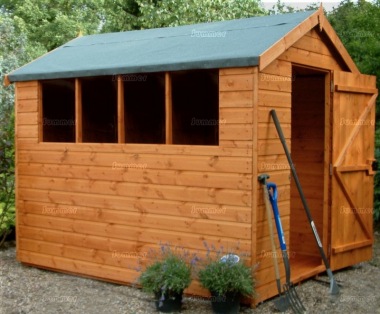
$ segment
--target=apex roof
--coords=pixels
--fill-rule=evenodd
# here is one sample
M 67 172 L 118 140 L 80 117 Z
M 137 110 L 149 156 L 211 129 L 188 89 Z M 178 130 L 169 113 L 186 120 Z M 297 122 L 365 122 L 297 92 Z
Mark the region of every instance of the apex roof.
M 194 69 L 221 68 L 251 66 L 259 66 L 261 70 L 310 30 L 318 24 L 322 27 L 322 22 L 330 28 L 329 37 L 351 70 L 357 73 L 357 68 L 324 16 L 322 6 L 319 10 L 232 20 L 182 26 L 92 35 L 76 38 L 26 65 L 10 73 L 6 78 L 6 83 L 21 81 L 108 75 L 149 72 L 170 71 Z

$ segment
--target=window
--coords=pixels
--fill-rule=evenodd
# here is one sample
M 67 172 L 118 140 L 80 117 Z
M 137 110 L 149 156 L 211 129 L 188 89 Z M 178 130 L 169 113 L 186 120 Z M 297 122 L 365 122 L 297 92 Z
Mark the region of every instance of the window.
M 172 98 L 173 144 L 206 145 L 218 145 L 219 141 L 219 83 L 219 79 L 218 70 L 195 70 L 191 71 L 181 71 L 171 73 L 172 91 Z
M 124 90 L 125 140 L 126 143 L 150 143 L 165 144 L 165 73 L 147 73 L 145 74 L 134 74 L 122 75 L 118 78 L 123 81 Z
M 49 80 L 41 82 L 42 92 L 42 141 L 49 142 L 75 142 L 75 80 L 68 80 L 60 79 L 58 80 Z
M 49 142 L 117 143 L 164 144 L 201 145 L 219 145 L 219 70 L 192 70 L 186 71 L 131 74 L 70 79 L 48 80 L 41 82 L 42 92 L 42 104 L 43 124 L 42 141 Z M 74 125 L 77 120 L 79 125 Z
M 117 143 L 117 81 L 111 76 L 104 76 L 100 77 L 81 78 L 82 108 L 82 142 L 107 143 Z

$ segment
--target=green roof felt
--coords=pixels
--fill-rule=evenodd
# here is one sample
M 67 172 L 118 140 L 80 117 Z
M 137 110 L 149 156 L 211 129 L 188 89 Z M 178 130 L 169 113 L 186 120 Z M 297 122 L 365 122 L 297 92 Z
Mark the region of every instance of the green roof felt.
M 215 68 L 253 66 L 258 65 L 259 56 L 293 29 L 316 11 L 307 11 L 295 13 L 198 24 L 175 27 L 92 35 L 76 38 L 30 63 L 10 73 L 8 77 L 11 82 L 20 81 L 107 75 L 133 73 Z

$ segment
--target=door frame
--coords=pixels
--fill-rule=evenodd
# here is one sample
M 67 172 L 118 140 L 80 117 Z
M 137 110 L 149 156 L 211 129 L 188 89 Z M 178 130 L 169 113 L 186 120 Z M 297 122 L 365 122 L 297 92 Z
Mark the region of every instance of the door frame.
M 311 72 L 318 73 L 324 76 L 324 88 L 325 92 L 324 101 L 324 117 L 325 121 L 324 126 L 324 173 L 323 196 L 323 227 L 318 232 L 321 238 L 323 247 L 328 258 L 331 252 L 331 236 L 330 232 L 331 218 L 331 188 L 332 162 L 332 105 L 333 101 L 332 84 L 332 79 L 333 75 L 331 70 L 309 66 L 304 65 L 302 64 L 292 63 L 292 75 L 293 75 L 294 68 L 300 68 L 308 70 Z M 292 76 L 293 80 L 297 79 L 296 77 Z M 323 265 L 323 261 L 321 257 L 321 265 Z

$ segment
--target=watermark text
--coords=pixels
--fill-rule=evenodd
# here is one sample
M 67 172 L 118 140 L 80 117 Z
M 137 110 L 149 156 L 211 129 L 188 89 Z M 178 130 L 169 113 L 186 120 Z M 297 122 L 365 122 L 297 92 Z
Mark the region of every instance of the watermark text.
M 128 251 L 124 252 L 120 251 L 113 251 L 112 254 L 112 258 L 146 258 L 148 253 L 146 252 L 142 252 L 132 251 L 134 252 Z
M 262 81 L 279 82 L 285 81 L 286 82 L 294 81 L 296 80 L 296 76 L 294 75 L 291 77 L 286 76 L 282 76 L 267 74 L 263 73 L 261 74 L 260 75 L 260 80 Z
M 135 169 L 145 169 L 147 168 L 147 164 L 145 163 L 123 163 L 113 162 L 112 164 L 112 168 L 113 170 L 120 169 L 130 169 L 128 168 Z
M 191 126 L 212 126 L 224 124 L 226 123 L 226 119 L 198 119 L 193 117 L 191 121 Z
M 263 260 L 263 258 L 282 259 L 283 257 L 282 252 L 275 252 L 262 250 L 260 254 L 260 256 Z M 288 251 L 287 253 L 289 258 L 295 258 L 296 256 L 296 252 L 294 251 Z
M 372 208 L 358 207 L 360 208 L 353 208 L 342 206 L 340 208 L 340 213 L 347 214 L 353 213 L 364 214 L 372 214 L 373 210 Z
M 77 213 L 77 209 L 76 207 L 66 206 L 57 206 L 59 207 L 53 206 L 44 206 L 42 210 L 42 214 L 58 215 L 58 214 L 62 215 L 75 214 Z
M 225 31 L 222 32 L 218 31 L 198 31 L 194 29 L 193 29 L 191 33 L 191 37 L 204 38 L 222 38 L 226 37 L 227 32 Z
M 43 125 L 50 126 L 74 126 L 75 124 L 75 120 L 71 119 L 52 119 L 44 118 L 43 121 Z
M 363 126 L 367 126 L 371 125 L 371 126 L 375 125 L 375 121 L 374 120 L 362 119 L 349 119 L 341 118 L 340 121 L 340 125 L 343 126 L 343 125 L 350 126 L 354 126 L 358 125 Z
M 147 79 L 147 75 L 135 74 L 123 74 L 121 75 L 113 75 L 112 78 L 113 81 L 132 82 L 145 82 Z
M 291 168 L 289 164 L 281 163 L 270 163 L 262 162 L 260 165 L 260 169 L 263 170 L 290 170 Z
M 192 296 L 187 299 L 192 300 L 194 300 L 193 301 L 209 303 L 210 301 L 213 302 L 226 302 L 226 296 L 214 296 L 206 297 L 196 296 Z
M 225 214 L 226 212 L 226 208 L 222 208 L 202 207 L 192 206 L 191 210 L 191 214 L 195 215 L 196 214 Z

